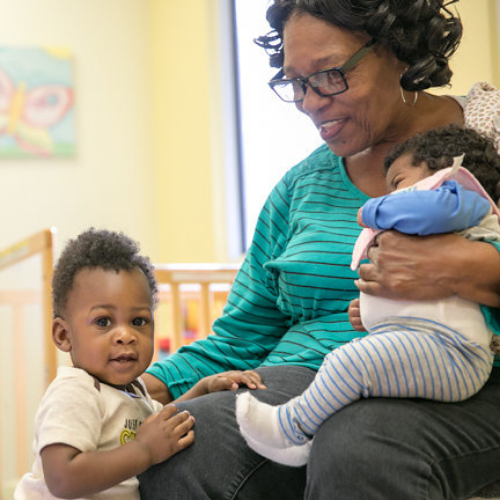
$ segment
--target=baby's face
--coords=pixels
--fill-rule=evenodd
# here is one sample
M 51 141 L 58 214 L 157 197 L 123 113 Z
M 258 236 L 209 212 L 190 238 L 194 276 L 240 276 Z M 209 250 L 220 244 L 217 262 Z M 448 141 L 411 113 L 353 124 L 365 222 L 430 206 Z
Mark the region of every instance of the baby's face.
M 74 366 L 83 369 L 101 381 L 116 386 L 124 386 L 142 374 L 151 362 L 154 346 L 154 326 L 153 305 L 148 281 L 143 272 L 138 268 L 127 271 L 104 270 L 100 268 L 88 268 L 80 270 L 76 275 L 69 295 L 65 315 L 68 347 Z
M 424 162 L 417 166 L 412 164 L 412 156 L 410 153 L 406 153 L 396 159 L 392 164 L 386 174 L 386 179 L 388 191 L 391 192 L 412 186 L 419 181 L 430 176 L 432 173 Z

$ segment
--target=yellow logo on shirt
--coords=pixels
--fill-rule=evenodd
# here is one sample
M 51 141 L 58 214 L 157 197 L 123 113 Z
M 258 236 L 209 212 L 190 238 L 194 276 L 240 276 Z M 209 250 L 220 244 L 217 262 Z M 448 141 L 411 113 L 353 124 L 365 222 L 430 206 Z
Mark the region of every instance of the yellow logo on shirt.
M 136 438 L 137 431 L 139 427 L 142 422 L 136 419 L 126 419 L 124 424 L 124 428 L 120 435 L 120 444 L 122 445 L 132 441 Z
M 128 429 L 124 429 L 121 433 L 120 438 L 120 443 L 121 445 L 125 444 L 134 440 L 136 436 L 136 432 L 132 431 Z

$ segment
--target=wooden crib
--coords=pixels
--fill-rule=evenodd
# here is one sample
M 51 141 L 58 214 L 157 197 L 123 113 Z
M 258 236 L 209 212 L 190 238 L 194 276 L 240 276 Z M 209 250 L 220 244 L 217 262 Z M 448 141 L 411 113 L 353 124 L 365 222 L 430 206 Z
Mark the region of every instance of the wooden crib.
M 31 461 L 30 450 L 31 445 L 34 410 L 42 392 L 55 375 L 57 362 L 55 349 L 51 340 L 51 320 L 50 283 L 53 265 L 53 245 L 54 231 L 49 229 L 36 234 L 0 252 L 0 322 L 2 326 L 2 359 L 0 365 L 2 371 L 0 419 L 0 476 L 2 487 L 2 500 L 10 499 L 14 480 L 25 471 Z M 34 376 L 29 378 L 27 365 L 32 363 L 34 357 L 38 358 L 39 367 Z M 37 341 L 31 342 L 33 336 Z
M 11 500 L 13 489 L 18 478 L 31 467 L 32 458 L 33 420 L 37 406 L 44 391 L 56 374 L 58 365 L 70 363 L 67 355 L 58 352 L 52 341 L 51 279 L 53 273 L 55 229 L 47 229 L 0 251 L 0 321 L 2 325 L 1 395 L 0 424 L 0 500 Z M 212 321 L 221 313 L 239 266 L 235 264 L 171 264 L 155 266 L 159 287 L 158 302 L 155 314 L 156 327 L 154 360 L 163 358 L 183 345 L 210 334 Z

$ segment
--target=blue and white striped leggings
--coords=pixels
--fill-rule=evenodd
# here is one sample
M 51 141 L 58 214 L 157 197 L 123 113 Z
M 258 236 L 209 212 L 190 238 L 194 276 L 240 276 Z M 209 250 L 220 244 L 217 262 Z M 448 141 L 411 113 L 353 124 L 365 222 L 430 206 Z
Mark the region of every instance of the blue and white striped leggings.
M 489 349 L 470 342 L 461 334 L 442 325 L 430 321 L 411 318 L 393 318 L 376 326 L 368 336 L 353 341 L 327 354 L 312 384 L 299 396 L 279 407 L 280 424 L 287 437 L 293 442 L 300 445 L 310 438 L 327 418 L 351 403 L 363 397 L 424 398 L 447 402 L 461 401 L 475 394 L 487 380 L 492 369 L 493 355 Z

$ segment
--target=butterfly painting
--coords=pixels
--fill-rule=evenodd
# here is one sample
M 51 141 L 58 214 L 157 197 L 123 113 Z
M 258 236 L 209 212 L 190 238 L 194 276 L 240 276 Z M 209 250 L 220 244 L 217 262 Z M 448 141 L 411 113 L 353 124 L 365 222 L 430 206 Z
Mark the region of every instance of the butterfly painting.
M 71 59 L 66 51 L 51 49 L 25 48 L 0 48 L 0 158 L 29 157 L 52 157 L 73 155 L 75 150 L 74 129 L 74 95 L 72 81 L 72 68 Z

